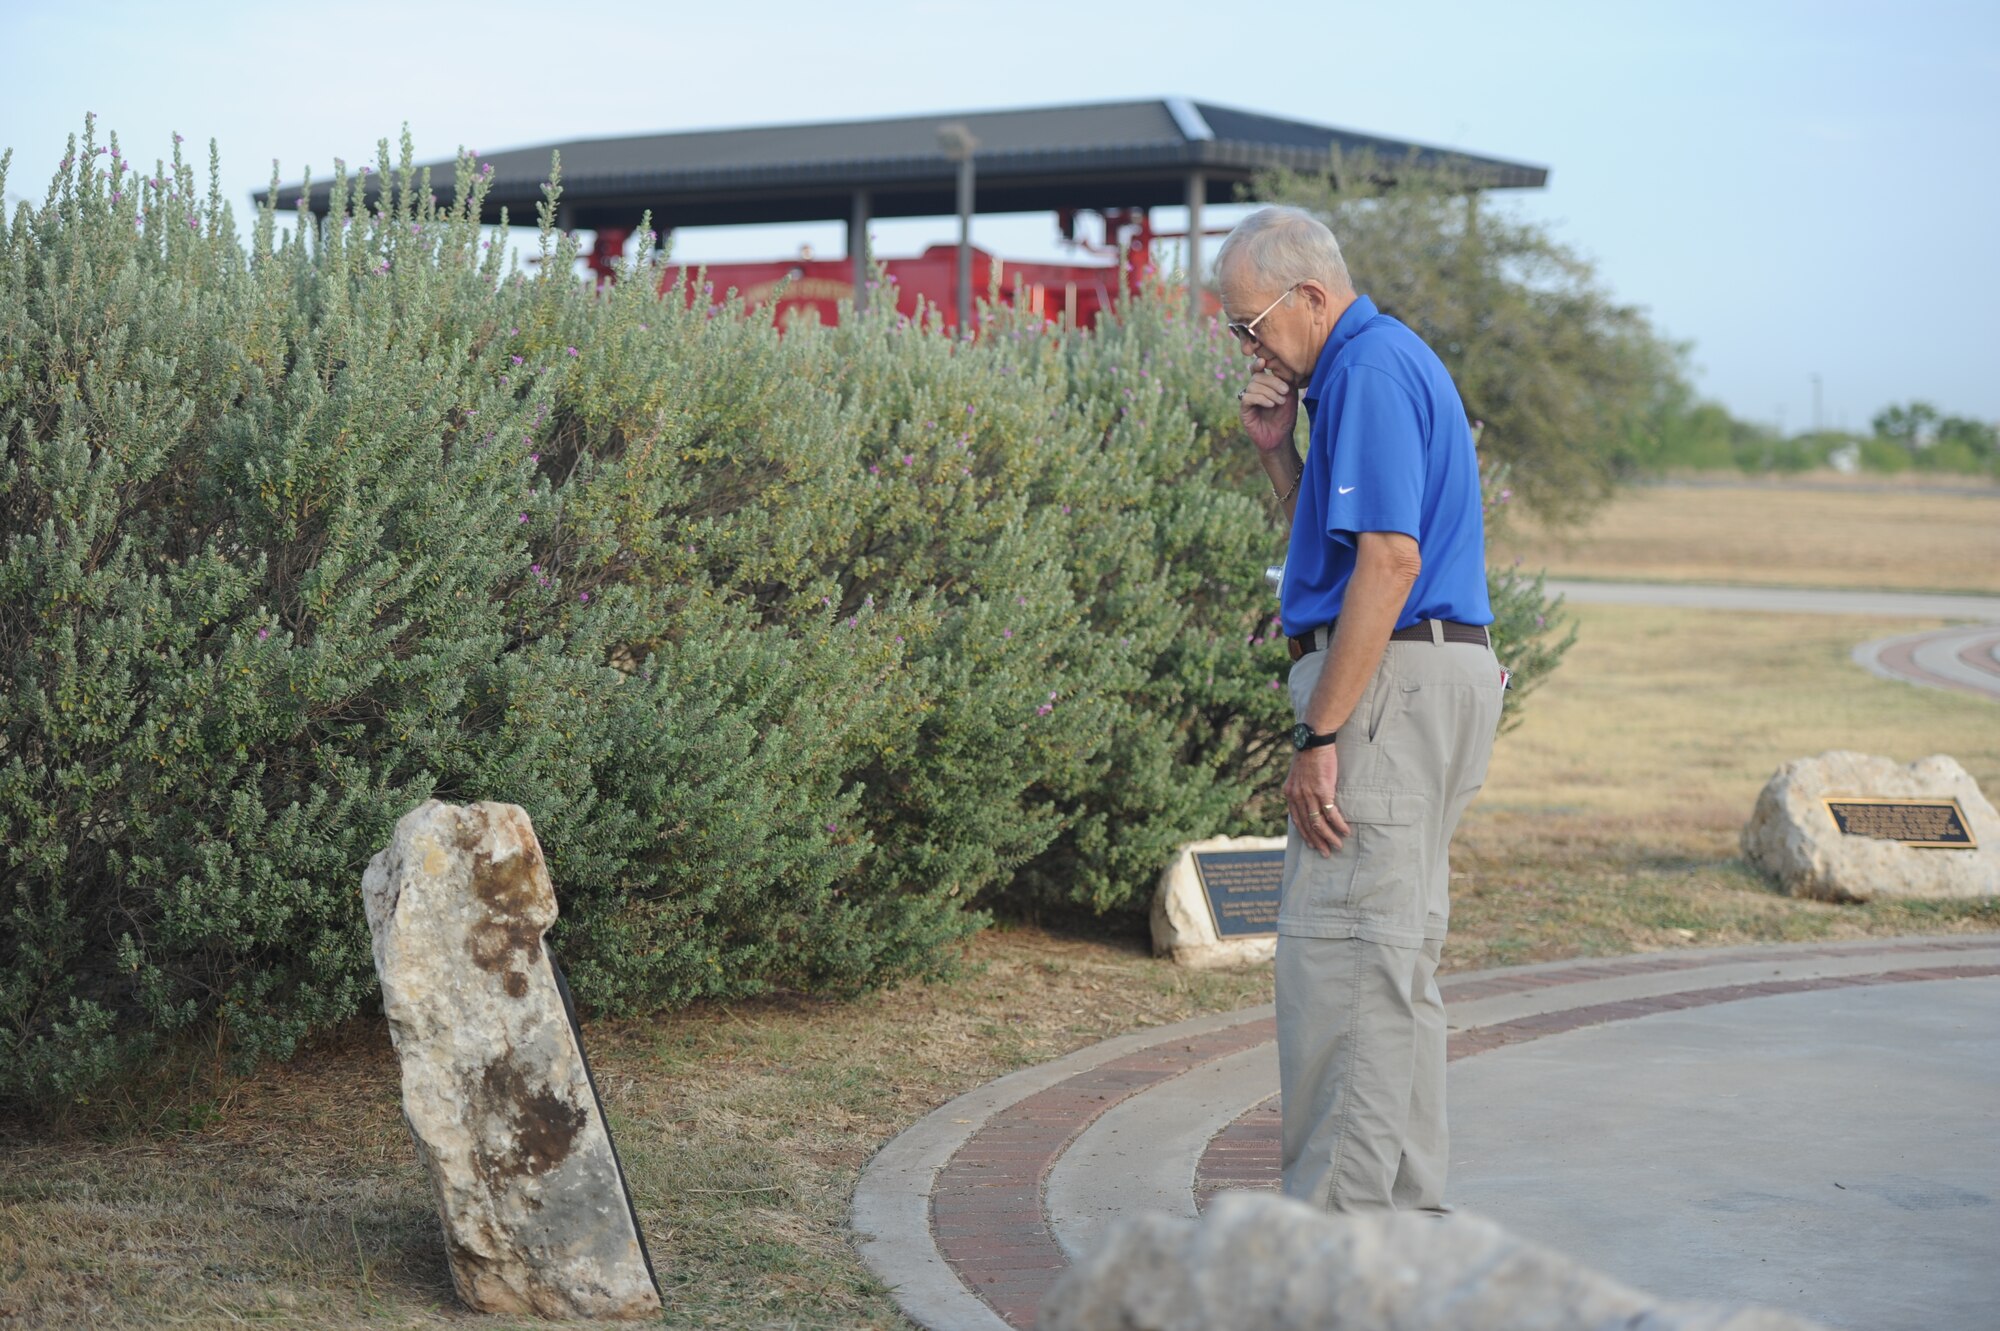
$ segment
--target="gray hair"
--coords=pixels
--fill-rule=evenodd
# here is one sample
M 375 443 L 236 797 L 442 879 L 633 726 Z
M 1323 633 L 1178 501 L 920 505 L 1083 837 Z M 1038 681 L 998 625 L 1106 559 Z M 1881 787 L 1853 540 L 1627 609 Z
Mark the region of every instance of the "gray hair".
M 1317 280 L 1334 292 L 1349 292 L 1353 286 L 1338 243 L 1330 229 L 1310 212 L 1291 206 L 1266 206 L 1249 215 L 1230 232 L 1217 253 L 1215 270 L 1219 278 L 1234 263 L 1246 264 L 1249 271 L 1277 286 L 1290 286 L 1306 280 Z

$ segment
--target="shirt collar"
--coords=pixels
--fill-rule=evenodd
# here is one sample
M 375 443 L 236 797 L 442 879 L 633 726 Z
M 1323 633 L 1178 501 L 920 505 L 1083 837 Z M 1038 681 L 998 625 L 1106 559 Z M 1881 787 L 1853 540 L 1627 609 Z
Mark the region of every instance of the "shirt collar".
M 1334 362 L 1342 349 L 1379 312 L 1369 296 L 1360 293 L 1338 319 L 1320 353 L 1302 399 L 1317 402 L 1332 375 Z

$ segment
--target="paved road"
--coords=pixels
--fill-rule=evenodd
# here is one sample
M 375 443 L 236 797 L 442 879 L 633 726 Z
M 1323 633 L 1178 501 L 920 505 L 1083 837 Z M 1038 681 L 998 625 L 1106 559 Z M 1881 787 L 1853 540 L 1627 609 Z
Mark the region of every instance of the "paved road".
M 1918 484 L 1845 480 L 1841 481 L 1823 481 L 1792 479 L 1777 483 L 1735 478 L 1685 478 L 1654 482 L 1637 482 L 1636 489 L 1752 490 L 1773 493 L 1804 491 L 1835 493 L 1909 495 L 1939 495 L 1977 499 L 2000 499 L 2000 487 L 1992 484 L 1958 484 L 1940 483 Z
M 1951 619 L 1965 623 L 1863 643 L 1854 648 L 1853 660 L 1884 678 L 2000 700 L 2000 597 L 1944 594 L 1703 585 L 1551 580 L 1546 587 L 1577 604 L 1619 604 L 1755 612 Z
M 1569 580 L 1551 580 L 1546 587 L 1578 604 L 1617 604 L 1758 612 L 1952 619 L 2000 624 L 2000 596 L 1988 596 L 1906 592 Z

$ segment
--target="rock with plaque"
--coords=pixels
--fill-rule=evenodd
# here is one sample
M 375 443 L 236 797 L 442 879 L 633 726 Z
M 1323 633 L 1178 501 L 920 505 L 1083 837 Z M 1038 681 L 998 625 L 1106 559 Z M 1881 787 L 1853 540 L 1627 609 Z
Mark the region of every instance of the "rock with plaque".
M 1220 837 L 1184 845 L 1162 875 L 1153 901 L 1151 921 L 1154 952 L 1183 965 L 1202 968 L 1263 962 L 1273 958 L 1285 845 L 1283 837 Z
M 1973 779 L 1955 760 L 1938 754 L 1904 766 L 1888 758 L 1847 751 L 1836 751 L 1787 763 L 1767 782 L 1740 843 L 1747 859 L 1780 882 L 1793 895 L 1836 901 L 1864 901 L 1882 897 L 1945 899 L 2000 896 L 2000 815 Z

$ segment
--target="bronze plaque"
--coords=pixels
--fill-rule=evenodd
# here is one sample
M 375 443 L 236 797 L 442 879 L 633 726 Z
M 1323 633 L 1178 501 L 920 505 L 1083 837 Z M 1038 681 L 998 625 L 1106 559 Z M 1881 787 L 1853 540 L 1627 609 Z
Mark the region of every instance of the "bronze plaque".
M 1824 803 L 1842 834 L 1897 841 L 1914 847 L 1976 849 L 1977 843 L 1961 807 L 1955 799 L 1824 797 Z
M 1275 934 L 1279 910 L 1284 859 L 1284 850 L 1195 852 L 1192 858 L 1219 937 Z

